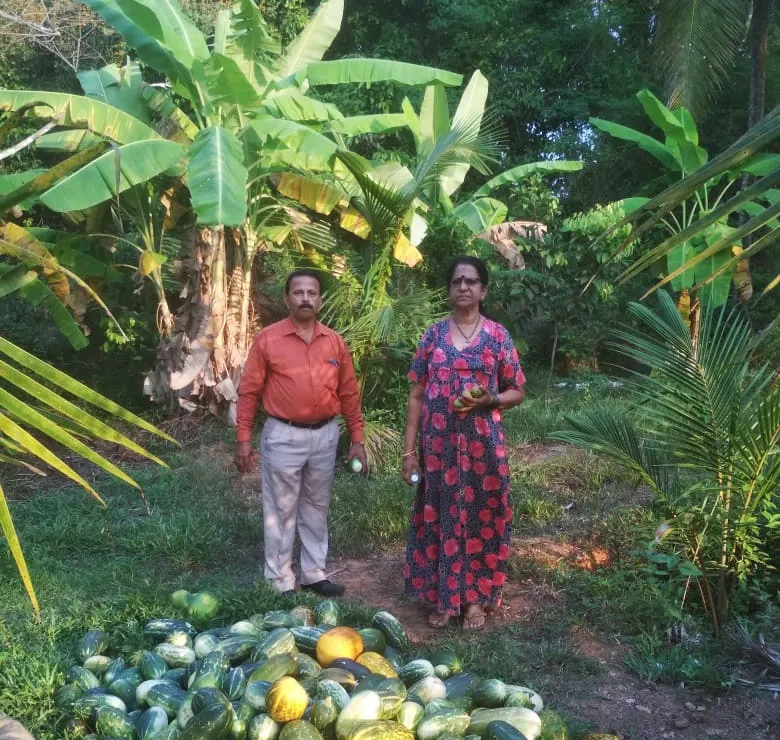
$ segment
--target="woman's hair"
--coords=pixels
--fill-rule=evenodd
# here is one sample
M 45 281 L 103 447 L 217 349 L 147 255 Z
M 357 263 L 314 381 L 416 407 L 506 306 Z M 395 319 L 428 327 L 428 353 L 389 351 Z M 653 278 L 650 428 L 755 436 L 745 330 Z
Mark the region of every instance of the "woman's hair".
M 465 255 L 461 255 L 454 258 L 447 272 L 447 288 L 449 288 L 456 269 L 458 265 L 469 265 L 475 268 L 478 274 L 480 281 L 484 287 L 487 287 L 489 282 L 489 275 L 486 263 L 482 260 L 476 257 Z

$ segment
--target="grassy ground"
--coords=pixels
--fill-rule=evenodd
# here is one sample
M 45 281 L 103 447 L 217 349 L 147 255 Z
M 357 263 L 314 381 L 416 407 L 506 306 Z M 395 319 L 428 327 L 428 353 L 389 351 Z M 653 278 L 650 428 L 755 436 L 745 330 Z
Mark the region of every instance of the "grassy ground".
M 127 657 L 140 646 L 140 630 L 147 618 L 170 614 L 169 595 L 175 588 L 210 589 L 225 602 L 220 624 L 292 602 L 274 595 L 261 580 L 261 517 L 253 486 L 231 470 L 229 431 L 207 424 L 180 450 L 167 450 L 168 470 L 137 464 L 131 471 L 145 490 L 145 500 L 113 481 L 98 481 L 109 507 L 101 510 L 88 495 L 72 487 L 34 491 L 29 481 L 11 487 L 12 510 L 43 609 L 41 624 L 35 623 L 7 551 L 0 552 L 0 709 L 24 722 L 39 740 L 59 737 L 52 693 L 63 680 L 74 642 L 90 627 L 102 626 Z M 509 576 L 557 595 L 542 619 L 526 624 L 509 624 L 476 639 L 449 633 L 444 640 L 458 649 L 472 668 L 483 675 L 527 682 L 543 690 L 562 675 L 597 676 L 600 662 L 582 654 L 571 637 L 579 628 L 606 634 L 636 645 L 628 658 L 644 678 L 718 683 L 725 675 L 709 653 L 671 655 L 661 663 L 656 659 L 667 650 L 659 636 L 669 621 L 662 593 L 635 575 L 632 550 L 654 527 L 654 516 L 632 480 L 610 465 L 586 454 L 536 455 L 537 446 L 551 430 L 562 427 L 564 414 L 595 404 L 624 404 L 623 398 L 601 385 L 596 389 L 558 391 L 551 404 L 535 398 L 507 416 L 507 430 L 512 446 L 517 537 L 565 543 L 575 540 L 604 550 L 619 567 L 588 570 L 562 560 L 513 558 Z M 358 557 L 403 546 L 411 494 L 394 470 L 385 470 L 368 480 L 339 471 L 331 515 L 332 555 Z M 346 605 L 355 620 L 366 621 L 367 607 Z M 299 595 L 295 603 L 311 603 L 310 597 Z

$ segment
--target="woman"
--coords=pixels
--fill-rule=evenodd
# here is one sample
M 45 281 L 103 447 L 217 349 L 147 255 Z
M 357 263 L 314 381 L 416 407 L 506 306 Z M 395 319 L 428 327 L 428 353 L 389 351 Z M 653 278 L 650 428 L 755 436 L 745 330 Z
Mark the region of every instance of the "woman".
M 487 611 L 500 604 L 509 547 L 512 513 L 508 503 L 510 479 L 502 422 L 502 411 L 522 403 L 525 378 L 512 339 L 505 328 L 480 313 L 489 282 L 485 263 L 475 257 L 457 257 L 448 275 L 452 315 L 425 330 L 408 375 L 413 384 L 409 396 L 403 460 L 403 477 L 410 484 L 414 473 L 422 476 L 414 502 L 408 538 L 405 571 L 406 592 L 434 606 L 428 622 L 435 628 L 445 627 L 451 618 L 463 614 L 464 629 L 480 629 L 485 626 Z

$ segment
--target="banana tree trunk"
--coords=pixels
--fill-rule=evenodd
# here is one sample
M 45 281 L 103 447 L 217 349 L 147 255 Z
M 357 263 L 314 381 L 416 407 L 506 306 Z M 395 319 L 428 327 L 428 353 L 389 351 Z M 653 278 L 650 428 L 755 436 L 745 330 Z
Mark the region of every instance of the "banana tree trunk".
M 238 382 L 249 344 L 249 333 L 255 324 L 250 320 L 252 262 L 256 251 L 247 249 L 247 239 L 241 230 L 211 227 L 188 231 L 182 238 L 179 262 L 180 296 L 181 300 L 170 335 L 161 337 L 158 347 L 155 368 L 145 378 L 145 392 L 153 401 L 165 404 L 172 414 L 180 409 L 192 411 L 202 407 L 234 424 Z

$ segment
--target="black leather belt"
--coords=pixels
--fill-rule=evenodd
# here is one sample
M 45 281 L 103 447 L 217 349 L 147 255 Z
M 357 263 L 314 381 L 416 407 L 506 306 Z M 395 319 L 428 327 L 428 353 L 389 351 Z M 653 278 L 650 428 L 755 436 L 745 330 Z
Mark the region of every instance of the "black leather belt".
M 274 416 L 269 414 L 269 417 L 293 427 L 307 429 L 318 429 L 323 427 L 330 423 L 335 417 L 331 417 L 320 421 L 312 422 L 299 422 Z

